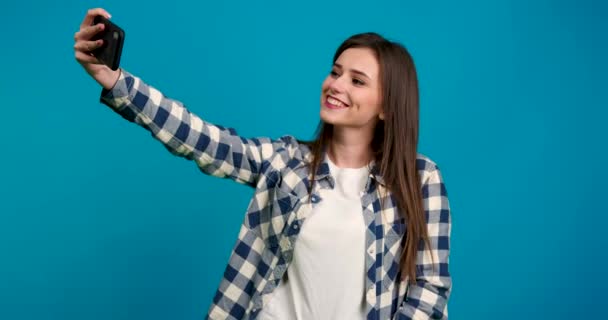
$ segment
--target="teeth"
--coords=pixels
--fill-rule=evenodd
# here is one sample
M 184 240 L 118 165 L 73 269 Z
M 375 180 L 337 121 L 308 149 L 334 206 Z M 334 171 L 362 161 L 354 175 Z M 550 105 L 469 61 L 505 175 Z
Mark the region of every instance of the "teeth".
M 339 107 L 345 107 L 345 104 L 338 100 L 328 96 L 327 101 L 330 103 Z

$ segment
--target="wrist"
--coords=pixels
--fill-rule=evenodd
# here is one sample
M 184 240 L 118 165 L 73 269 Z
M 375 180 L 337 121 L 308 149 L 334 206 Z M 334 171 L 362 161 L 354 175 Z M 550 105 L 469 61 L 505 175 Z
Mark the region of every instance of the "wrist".
M 110 69 L 104 70 L 103 74 L 97 77 L 96 78 L 97 82 L 105 89 L 107 90 L 111 90 L 115 85 L 119 78 L 121 73 L 121 69 L 120 68 L 116 70 L 112 70 Z

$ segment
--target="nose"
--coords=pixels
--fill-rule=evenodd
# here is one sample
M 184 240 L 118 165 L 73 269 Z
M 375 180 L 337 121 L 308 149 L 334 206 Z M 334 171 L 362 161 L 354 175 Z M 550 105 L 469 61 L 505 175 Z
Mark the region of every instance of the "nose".
M 337 93 L 341 93 L 345 91 L 345 85 L 344 81 L 345 77 L 344 76 L 340 76 L 336 78 L 333 78 L 329 84 L 329 89 L 333 92 Z

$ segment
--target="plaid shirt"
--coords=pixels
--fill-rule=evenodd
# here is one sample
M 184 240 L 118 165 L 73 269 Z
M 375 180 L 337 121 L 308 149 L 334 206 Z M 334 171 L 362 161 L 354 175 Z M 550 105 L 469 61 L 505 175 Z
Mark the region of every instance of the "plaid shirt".
M 119 79 L 112 90 L 102 90 L 101 100 L 126 119 L 144 127 L 172 153 L 194 161 L 202 172 L 218 177 L 228 178 L 255 188 L 255 193 L 251 201 L 232 253 L 206 319 L 255 319 L 266 304 L 292 261 L 294 245 L 302 225 L 314 206 L 323 200 L 325 190 L 333 189 L 334 183 L 327 163 L 322 162 L 316 175 L 312 196 L 307 191 L 311 176 L 307 166 L 311 159 L 311 149 L 291 136 L 284 136 L 277 139 L 239 137 L 235 131 L 205 122 L 187 110 L 180 102 L 170 99 L 138 78 L 123 70 Z M 400 280 L 399 261 L 402 249 L 402 241 L 406 228 L 404 220 L 397 211 L 395 199 L 386 189 L 377 167 L 373 166 L 360 199 L 366 226 L 365 287 L 366 314 L 368 320 L 403 319 L 447 319 L 447 302 L 451 288 L 451 279 L 448 268 L 451 221 L 447 194 L 438 167 L 429 159 L 419 154 L 417 164 L 422 182 L 423 200 L 431 246 L 430 250 L 418 252 L 415 284 Z

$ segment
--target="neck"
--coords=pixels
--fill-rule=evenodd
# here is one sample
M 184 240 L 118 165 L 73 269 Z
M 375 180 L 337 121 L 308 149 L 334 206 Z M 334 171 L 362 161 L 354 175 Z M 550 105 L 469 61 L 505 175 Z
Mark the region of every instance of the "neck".
M 342 128 L 334 126 L 331 140 L 328 152 L 329 157 L 336 166 L 343 168 L 360 168 L 368 164 L 372 159 L 372 154 L 371 145 L 372 135 L 359 129 L 353 128 Z

